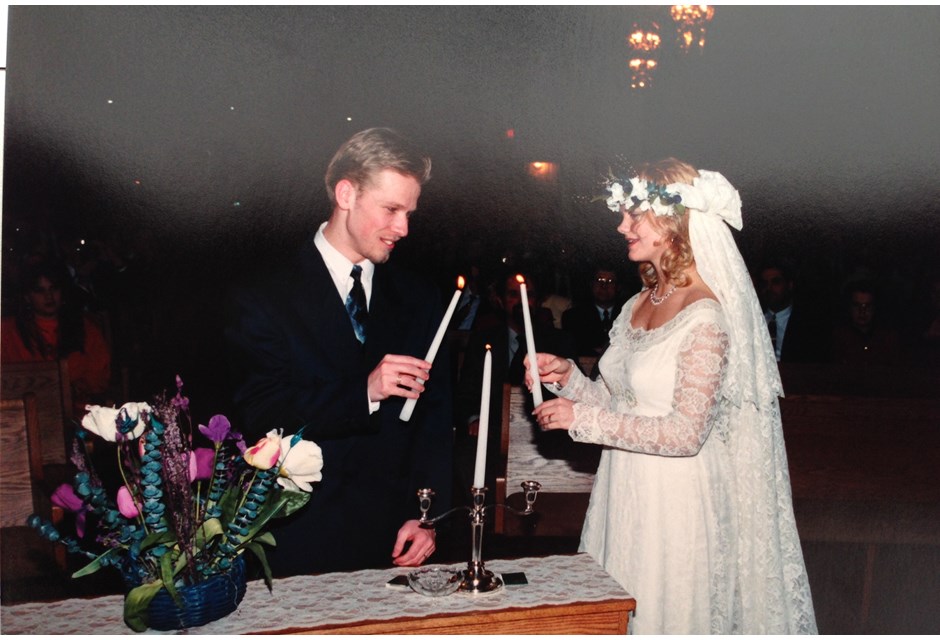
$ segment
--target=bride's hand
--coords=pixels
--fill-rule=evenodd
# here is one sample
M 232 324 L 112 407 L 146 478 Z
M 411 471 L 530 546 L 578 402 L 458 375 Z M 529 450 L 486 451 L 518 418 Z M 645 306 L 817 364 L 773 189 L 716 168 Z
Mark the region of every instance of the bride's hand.
M 540 382 L 548 384 L 558 382 L 561 386 L 565 386 L 570 376 L 572 365 L 570 361 L 564 358 L 550 354 L 544 353 L 538 353 L 536 356 L 538 366 Z M 529 370 L 529 359 L 527 355 L 525 358 L 525 385 L 531 392 L 532 380 Z
M 558 398 L 546 401 L 536 407 L 533 413 L 536 418 L 538 423 L 543 430 L 556 429 L 570 429 L 574 421 L 573 401 L 563 398 Z

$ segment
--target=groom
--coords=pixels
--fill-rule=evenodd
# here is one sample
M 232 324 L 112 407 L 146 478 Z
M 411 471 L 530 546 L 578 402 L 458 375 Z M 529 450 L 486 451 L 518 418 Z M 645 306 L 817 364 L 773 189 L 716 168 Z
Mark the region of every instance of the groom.
M 268 553 L 274 575 L 346 571 L 372 567 L 421 565 L 435 549 L 434 531 L 418 527 L 417 489 L 428 486 L 436 491 L 434 511 L 443 512 L 449 505 L 452 448 L 451 395 L 446 349 L 440 351 L 433 365 L 423 359 L 443 315 L 439 292 L 430 282 L 389 262 L 394 246 L 408 234 L 409 220 L 430 172 L 430 161 L 406 139 L 390 129 L 378 128 L 359 132 L 339 148 L 326 171 L 326 184 L 333 210 L 289 268 L 238 287 L 231 296 L 225 333 L 236 390 L 234 400 L 243 415 L 249 440 L 281 427 L 287 435 L 304 427 L 304 437 L 319 444 L 323 453 L 323 477 L 305 508 L 275 526 L 276 547 Z M 420 398 L 408 423 L 398 419 L 406 398 Z

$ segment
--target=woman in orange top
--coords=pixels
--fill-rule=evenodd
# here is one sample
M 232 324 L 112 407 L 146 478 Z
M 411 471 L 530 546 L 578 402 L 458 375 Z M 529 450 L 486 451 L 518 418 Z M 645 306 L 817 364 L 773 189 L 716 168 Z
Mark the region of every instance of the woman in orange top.
M 67 271 L 52 264 L 39 264 L 25 267 L 20 280 L 21 300 L 15 316 L 3 318 L 0 333 L 0 363 L 46 361 L 66 358 L 76 406 L 82 411 L 86 402 L 95 402 L 109 389 L 111 356 L 109 347 L 99 327 L 80 309 L 70 305 L 64 295 L 68 282 Z

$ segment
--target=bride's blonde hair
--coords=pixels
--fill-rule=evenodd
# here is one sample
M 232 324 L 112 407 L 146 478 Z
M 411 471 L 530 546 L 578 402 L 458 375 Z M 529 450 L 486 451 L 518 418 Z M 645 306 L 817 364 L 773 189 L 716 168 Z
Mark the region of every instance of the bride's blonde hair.
M 661 259 L 660 268 L 667 281 L 672 281 L 679 287 L 687 286 L 691 281 L 684 271 L 695 263 L 690 240 L 688 208 L 680 215 L 672 215 L 656 216 L 651 209 L 645 213 L 650 223 L 663 235 L 666 247 Z M 670 157 L 654 163 L 645 163 L 636 167 L 638 178 L 661 185 L 666 185 L 679 182 L 691 185 L 699 173 L 693 166 L 683 161 Z M 641 262 L 638 268 L 640 277 L 645 287 L 654 288 L 659 284 L 656 271 L 651 262 Z

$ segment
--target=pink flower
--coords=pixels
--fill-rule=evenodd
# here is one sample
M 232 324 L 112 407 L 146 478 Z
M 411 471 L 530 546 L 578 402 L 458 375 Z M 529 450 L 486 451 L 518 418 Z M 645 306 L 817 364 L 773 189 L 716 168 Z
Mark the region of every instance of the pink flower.
M 117 504 L 119 512 L 124 516 L 128 518 L 134 518 L 139 515 L 139 511 L 127 487 L 125 486 L 121 486 L 117 494 Z
M 196 448 L 193 452 L 192 459 L 196 463 L 191 465 L 190 469 L 191 475 L 191 480 L 198 480 L 211 478 L 215 459 L 215 453 L 214 449 L 208 448 Z
M 271 430 L 253 446 L 247 449 L 244 455 L 246 462 L 257 469 L 264 470 L 268 470 L 277 464 L 281 453 L 281 436 L 279 430 Z
M 75 528 L 79 538 L 83 538 L 85 532 L 86 508 L 83 501 L 75 492 L 72 486 L 64 483 L 58 486 L 53 493 L 51 497 L 52 504 L 68 511 L 76 514 Z

